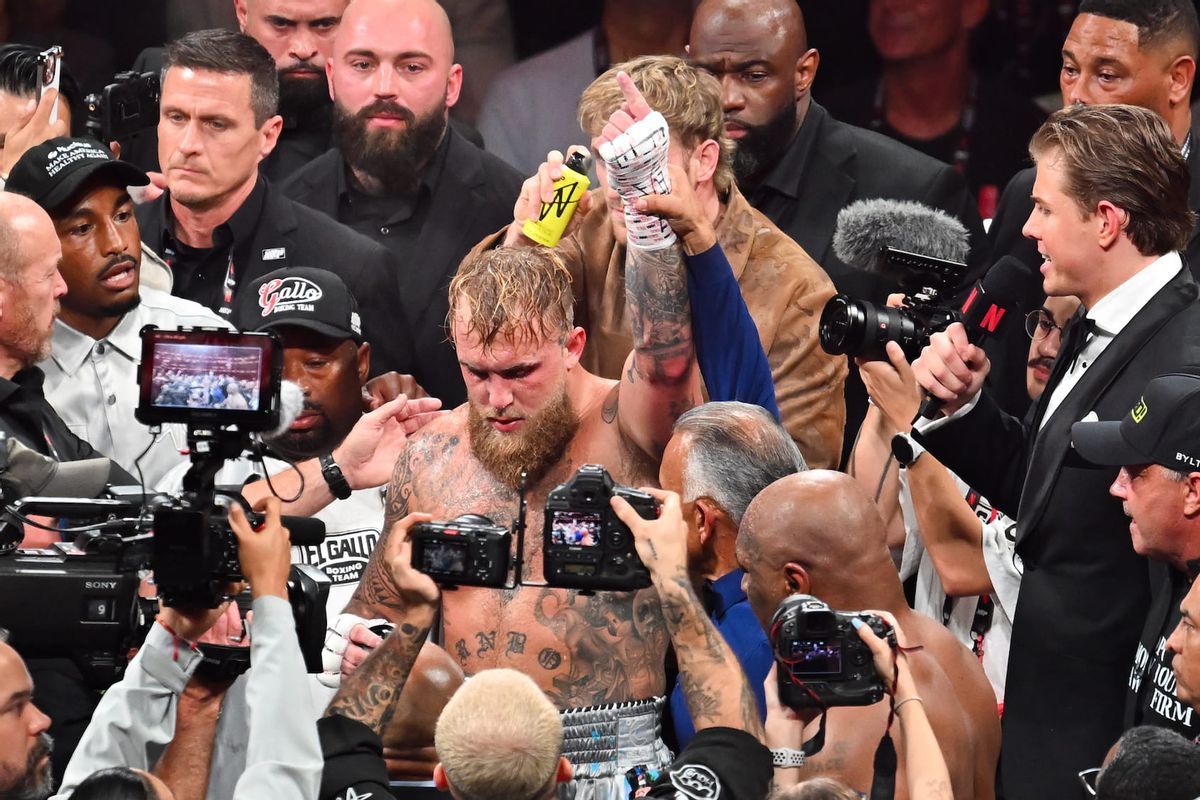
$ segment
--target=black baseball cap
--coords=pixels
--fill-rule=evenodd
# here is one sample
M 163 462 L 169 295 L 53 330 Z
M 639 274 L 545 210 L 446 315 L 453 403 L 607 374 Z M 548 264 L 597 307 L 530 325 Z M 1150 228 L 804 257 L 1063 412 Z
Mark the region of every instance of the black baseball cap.
M 1121 421 L 1085 421 L 1073 423 L 1071 434 L 1075 449 L 1087 460 L 1098 465 L 1119 466 L 1153 463 L 1181 472 L 1200 471 L 1200 375 L 1173 373 L 1154 378 L 1147 385 L 1137 403 Z
M 338 275 L 326 270 L 308 267 L 290 267 L 274 271 L 250 283 L 238 296 L 232 319 L 233 324 L 241 331 L 260 331 L 286 326 L 303 327 L 334 339 L 351 339 L 361 344 L 363 339 L 357 301 Z
M 146 173 L 134 165 L 115 159 L 108 149 L 92 139 L 82 138 L 56 137 L 26 151 L 11 170 L 4 189 L 29 197 L 47 211 L 53 211 L 75 195 L 85 182 L 97 175 L 103 175 L 115 185 L 126 186 L 144 186 L 150 182 Z

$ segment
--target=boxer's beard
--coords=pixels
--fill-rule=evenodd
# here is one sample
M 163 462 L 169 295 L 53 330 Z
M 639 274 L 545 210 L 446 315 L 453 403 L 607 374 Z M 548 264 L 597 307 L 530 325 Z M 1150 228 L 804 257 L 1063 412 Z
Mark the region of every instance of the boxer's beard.
M 383 194 L 412 192 L 418 186 L 421 174 L 439 145 L 446 130 L 447 122 L 444 108 L 437 108 L 418 118 L 410 109 L 386 100 L 378 100 L 354 113 L 335 103 L 334 109 L 334 132 L 336 144 L 352 168 L 376 180 Z M 368 129 L 368 117 L 382 112 L 404 119 L 405 126 L 398 130 Z
M 290 66 L 279 71 L 279 113 L 287 119 L 296 121 L 304 128 L 316 127 L 319 117 L 311 114 L 332 104 L 329 95 L 328 82 L 325 71 L 307 62 L 302 62 Z
M 488 422 L 488 416 L 504 416 L 495 409 L 468 404 L 468 427 L 472 453 L 495 478 L 508 488 L 520 488 L 522 471 L 527 472 L 529 481 L 533 482 L 542 476 L 549 467 L 563 455 L 578 426 L 578 420 L 564 387 L 545 409 L 533 416 L 526 417 L 521 430 L 510 433 L 498 432 Z
M 733 169 L 739 184 L 754 185 L 770 169 L 788 146 L 795 132 L 797 116 L 795 103 L 787 103 L 774 118 L 762 125 L 752 126 L 736 118 L 728 118 L 726 122 L 737 122 L 745 128 L 745 135 L 734 143 L 736 147 L 733 162 Z

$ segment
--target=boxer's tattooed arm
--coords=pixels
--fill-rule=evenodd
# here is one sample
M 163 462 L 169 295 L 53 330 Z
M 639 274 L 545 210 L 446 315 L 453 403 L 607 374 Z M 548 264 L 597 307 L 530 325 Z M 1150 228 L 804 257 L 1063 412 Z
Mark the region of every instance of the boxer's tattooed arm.
M 339 715 L 362 722 L 379 735 L 388 724 L 395 711 L 396 704 L 429 631 L 428 620 L 418 626 L 405 622 L 398 625 L 381 646 L 375 650 L 353 674 L 343 678 L 341 686 L 326 711 L 325 716 Z
M 708 727 L 721 726 L 740 728 L 762 740 L 763 732 L 756 701 L 738 661 L 707 615 L 685 571 L 671 577 L 657 579 L 656 584 L 661 598 L 666 625 L 676 651 L 684 696 L 697 730 Z
M 677 382 L 690 364 L 693 354 L 690 309 L 686 274 L 680 249 L 674 246 L 653 250 L 646 250 L 631 246 L 626 251 L 626 295 L 634 344 L 634 357 L 630 374 L 655 382 Z

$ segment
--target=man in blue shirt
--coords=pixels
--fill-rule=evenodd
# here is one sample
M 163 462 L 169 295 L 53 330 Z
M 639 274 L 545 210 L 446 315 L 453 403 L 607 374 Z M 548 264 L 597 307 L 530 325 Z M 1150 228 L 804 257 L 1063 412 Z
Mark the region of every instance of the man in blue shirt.
M 771 648 L 741 588 L 743 571 L 738 567 L 734 549 L 739 525 L 749 503 L 765 487 L 787 475 L 807 469 L 802 455 L 780 423 L 767 411 L 758 406 L 733 401 L 708 403 L 691 409 L 678 419 L 662 460 L 659 479 L 663 488 L 680 494 L 688 529 L 688 565 L 690 576 L 715 625 L 741 663 L 758 700 L 760 716 L 765 714 L 763 684 L 773 662 Z M 695 733 L 680 686 L 676 685 L 671 696 L 671 711 L 679 747 L 685 747 Z

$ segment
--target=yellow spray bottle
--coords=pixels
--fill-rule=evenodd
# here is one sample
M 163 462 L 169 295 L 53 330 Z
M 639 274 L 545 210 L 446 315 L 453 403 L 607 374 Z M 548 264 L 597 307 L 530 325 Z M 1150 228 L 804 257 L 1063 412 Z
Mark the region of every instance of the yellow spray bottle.
M 541 204 L 539 217 L 525 220 L 522 230 L 525 236 L 543 246 L 552 247 L 557 244 L 575 211 L 582 196 L 587 192 L 590 182 L 587 173 L 590 163 L 590 154 L 582 148 L 577 148 L 568 155 L 563 165 L 561 178 L 554 183 L 554 196 L 551 202 Z

